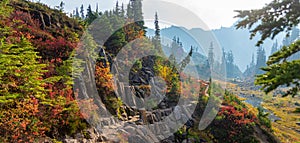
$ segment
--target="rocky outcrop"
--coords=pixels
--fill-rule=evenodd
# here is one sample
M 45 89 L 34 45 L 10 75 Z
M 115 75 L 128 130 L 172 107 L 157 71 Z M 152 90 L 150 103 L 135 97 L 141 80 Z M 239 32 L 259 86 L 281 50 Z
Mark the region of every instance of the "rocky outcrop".
M 40 3 L 34 3 L 26 1 L 16 0 L 8 4 L 15 8 L 16 11 L 21 11 L 27 13 L 31 15 L 33 19 L 38 20 L 39 24 L 40 22 L 40 27 L 42 30 L 46 30 L 54 32 L 55 34 L 59 34 L 53 29 L 62 29 L 67 28 L 73 32 L 78 33 L 80 36 L 84 30 L 82 26 L 74 19 L 69 18 L 66 14 L 59 11 L 60 10 L 50 9 L 47 5 Z
M 111 117 L 100 99 L 98 105 L 101 109 L 101 119 L 93 128 L 88 130 L 95 130 L 96 133 L 89 131 L 93 137 L 92 139 L 78 138 L 83 136 L 78 135 L 77 138 L 66 138 L 64 141 L 70 143 L 74 141 L 83 142 L 129 142 L 138 143 L 143 142 L 147 143 L 160 142 L 174 142 L 178 138 L 182 139 L 182 141 L 187 140 L 191 141 L 195 139 L 189 139 L 188 136 L 176 135 L 174 134 L 178 129 L 180 127 L 188 122 L 193 113 L 196 102 L 188 102 L 181 105 L 173 104 L 165 100 L 164 83 L 154 76 L 154 72 L 151 67 L 153 63 L 150 58 L 150 62 L 146 62 L 138 73 L 131 73 L 130 78 L 129 76 L 130 83 L 119 82 L 123 75 L 118 72 L 118 65 L 114 64 L 110 64 L 111 66 L 119 77 L 114 77 L 114 84 L 116 96 L 121 98 L 124 104 L 121 108 L 124 111 L 119 118 Z M 84 59 L 85 63 L 85 71 L 83 75 L 79 77 L 80 83 L 84 84 L 77 85 L 76 89 L 81 89 L 80 93 L 83 98 L 95 98 L 92 96 L 97 94 L 97 92 L 90 89 L 95 89 L 91 83 L 94 78 L 94 69 L 91 63 L 91 59 Z M 105 50 L 99 47 L 99 55 L 102 57 L 100 62 L 104 64 L 113 60 L 106 54 Z M 147 98 L 157 99 L 155 108 L 151 107 L 147 108 L 147 104 L 145 102 Z M 143 88 L 145 85 L 150 87 L 150 94 L 147 94 L 148 91 Z M 207 89 L 208 83 L 203 82 L 201 85 Z

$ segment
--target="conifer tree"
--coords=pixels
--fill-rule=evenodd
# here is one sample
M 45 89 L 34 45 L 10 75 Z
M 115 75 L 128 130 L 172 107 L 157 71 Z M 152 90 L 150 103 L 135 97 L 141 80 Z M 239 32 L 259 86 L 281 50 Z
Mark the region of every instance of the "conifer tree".
M 130 0 L 132 10 L 133 14 L 133 19 L 137 25 L 137 28 L 139 29 L 136 29 L 137 31 L 142 30 L 144 33 L 145 35 L 146 31 L 146 27 L 144 25 L 144 21 L 142 9 L 142 0 Z
M 260 39 L 257 43 L 258 46 L 263 43 L 264 40 L 268 38 L 273 38 L 281 32 L 290 32 L 294 27 L 299 25 L 300 21 L 299 22 L 300 15 L 299 11 L 300 7 L 300 3 L 299 0 L 274 0 L 261 9 L 251 10 L 245 10 L 237 11 L 239 14 L 235 16 L 243 19 L 235 26 L 238 28 L 246 28 L 251 29 L 251 39 L 258 33 L 262 35 Z M 300 78 L 298 75 L 300 67 L 300 59 L 295 59 L 289 62 L 287 59 L 292 56 L 296 53 L 300 51 L 300 40 L 295 40 L 290 44 L 286 45 L 276 52 L 270 56 L 267 62 L 267 67 L 261 69 L 267 73 L 257 76 L 255 83 L 262 86 L 262 90 L 268 93 L 274 90 L 283 85 L 291 86 L 292 88 L 284 95 L 296 95 L 300 90 L 300 86 L 299 82 Z
M 125 13 L 124 4 L 122 3 L 120 16 L 123 17 L 125 16 Z
M 250 66 L 253 67 L 255 65 L 255 61 L 254 54 L 252 54 L 252 58 Z
M 190 62 L 190 58 L 192 57 L 193 52 L 193 48 L 192 46 L 188 54 L 185 58 L 186 59 L 182 59 L 184 60 L 180 63 L 180 67 L 179 72 L 182 72 L 185 68 Z
M 114 14 L 118 16 L 120 15 L 120 10 L 118 1 L 117 0 L 115 9 Z
M 59 6 L 59 9 L 62 13 L 64 10 L 64 8 L 65 4 L 62 0 Z
M 132 19 L 133 21 L 133 15 L 134 17 L 132 5 L 130 2 L 127 6 L 127 17 L 128 19 Z
M 211 67 L 212 68 L 213 68 L 214 62 L 214 56 L 213 49 L 214 51 L 213 42 L 211 42 L 210 47 L 208 53 L 208 60 Z
M 84 19 L 85 18 L 84 13 L 84 7 L 85 6 L 81 5 L 80 10 L 81 18 Z
M 47 65 L 41 64 L 36 60 L 40 58 L 34 50 L 36 50 L 32 46 L 29 41 L 22 37 L 20 42 L 15 44 L 9 44 L 4 41 L 4 39 L 1 39 L 0 47 L 1 51 L 0 58 L 0 102 L 2 103 L 11 102 L 19 98 L 29 98 L 32 96 L 39 99 L 44 99 L 45 89 L 44 91 L 43 85 L 46 83 L 42 80 L 42 76 L 45 71 L 44 69 Z
M 257 61 L 256 66 L 256 74 L 260 74 L 265 73 L 260 69 L 266 66 L 266 59 L 265 50 L 261 47 L 259 47 L 257 51 L 257 59 L 256 63 Z
M 96 5 L 96 14 L 99 14 L 99 10 L 98 3 Z
M 76 18 L 80 18 L 80 15 L 77 7 L 75 11 L 75 16 Z
M 162 49 L 161 44 L 161 42 L 160 30 L 159 26 L 158 15 L 156 11 L 155 16 L 155 23 L 154 21 L 155 27 L 155 32 L 154 41 L 154 45 L 157 50 L 160 49 Z
M 94 13 L 92 10 L 91 5 L 89 5 L 87 10 L 86 21 L 89 25 L 90 24 L 97 18 L 97 13 Z

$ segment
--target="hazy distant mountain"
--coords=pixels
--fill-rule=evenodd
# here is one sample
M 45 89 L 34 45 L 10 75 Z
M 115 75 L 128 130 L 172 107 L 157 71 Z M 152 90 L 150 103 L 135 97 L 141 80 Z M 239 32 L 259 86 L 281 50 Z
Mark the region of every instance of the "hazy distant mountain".
M 202 51 L 195 49 L 197 44 L 196 40 L 191 38 L 189 34 L 184 29 L 176 28 L 177 29 L 173 31 L 169 31 L 172 32 L 177 31 L 177 33 L 182 33 L 179 39 L 175 38 L 174 40 L 170 40 L 169 38 L 164 38 L 163 42 L 163 46 L 162 46 L 164 54 L 168 57 L 170 57 L 171 53 L 173 55 L 175 59 L 177 64 L 178 64 L 187 56 L 189 51 L 190 51 L 190 47 L 189 46 L 183 46 L 184 43 L 181 42 L 181 39 L 185 39 L 185 41 L 189 40 L 190 42 L 188 43 L 192 43 L 193 47 L 193 52 L 190 64 L 185 70 L 190 75 L 198 76 L 202 79 L 207 80 L 210 78 L 212 73 L 214 73 L 214 78 L 222 79 L 226 78 L 223 76 L 227 75 L 227 78 L 232 78 L 241 77 L 243 76 L 241 71 L 240 70 L 236 65 L 232 65 L 228 63 L 226 65 L 227 69 L 226 73 L 221 67 L 221 66 L 220 62 L 215 62 L 214 65 L 213 71 L 211 71 L 211 64 L 209 64 L 209 58 Z M 174 44 L 171 42 L 175 40 Z M 199 45 L 196 47 L 200 47 L 200 45 Z M 189 47 L 189 49 L 185 48 Z M 154 31 L 149 31 L 152 32 Z M 186 51 L 189 50 L 188 52 Z
M 163 43 L 167 41 L 166 39 L 173 39 L 174 36 L 180 37 L 180 41 L 182 41 L 186 52 L 189 51 L 190 47 L 193 46 L 204 48 L 209 48 L 211 41 L 210 32 L 213 32 L 221 47 L 222 47 L 227 51 L 232 50 L 234 57 L 234 62 L 242 71 L 246 70 L 247 65 L 249 65 L 251 61 L 252 54 L 256 54 L 256 49 L 255 45 L 259 38 L 259 36 L 257 36 L 252 40 L 249 39 L 250 34 L 248 29 L 236 30 L 233 26 L 228 28 L 224 27 L 210 31 L 206 31 L 200 28 L 187 29 L 182 27 L 172 26 L 168 28 L 161 29 L 162 41 Z M 262 46 L 265 48 L 267 56 L 269 56 L 273 41 L 267 39 Z M 147 29 L 147 36 L 154 36 L 154 30 L 152 29 Z M 282 34 L 277 37 L 278 41 L 282 41 Z M 199 52 L 206 55 L 200 48 Z

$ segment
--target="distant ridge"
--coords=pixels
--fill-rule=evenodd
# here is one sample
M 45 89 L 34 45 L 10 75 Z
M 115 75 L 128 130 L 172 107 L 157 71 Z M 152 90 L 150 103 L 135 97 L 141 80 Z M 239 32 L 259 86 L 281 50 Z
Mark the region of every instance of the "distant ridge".
M 234 26 L 228 27 L 221 27 L 220 29 L 216 29 L 211 31 L 206 31 L 200 28 L 185 29 L 184 27 L 172 26 L 167 28 L 161 29 L 161 34 L 163 38 L 161 39 L 171 39 L 175 36 L 179 37 L 183 44 L 184 49 L 187 53 L 191 46 L 198 47 L 209 47 L 211 42 L 207 36 L 212 32 L 222 47 L 227 51 L 232 51 L 234 56 L 234 61 L 237 66 L 244 72 L 246 69 L 247 65 L 249 65 L 251 61 L 252 54 L 256 55 L 256 49 L 255 45 L 259 38 L 259 36 L 257 36 L 252 40 L 249 39 L 250 35 L 248 29 L 240 29 L 236 30 Z M 267 56 L 269 56 L 273 41 L 268 38 L 262 46 L 265 48 Z M 154 29 L 147 29 L 147 36 L 154 36 Z M 283 37 L 285 37 L 281 34 L 275 38 L 279 40 L 277 41 L 282 41 Z M 201 54 L 205 55 L 202 50 L 198 50 Z M 200 43 L 196 42 L 199 41 Z

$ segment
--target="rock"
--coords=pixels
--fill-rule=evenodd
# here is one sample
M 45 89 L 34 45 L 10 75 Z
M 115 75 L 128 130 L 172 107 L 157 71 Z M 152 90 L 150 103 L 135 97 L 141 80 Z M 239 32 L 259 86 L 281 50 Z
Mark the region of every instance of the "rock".
M 96 141 L 99 142 L 105 142 L 109 140 L 103 135 L 101 135 L 101 137 L 100 135 Z
M 144 132 L 139 129 L 136 129 L 137 135 L 141 136 L 142 136 L 142 137 L 147 135 L 143 133 Z
M 111 117 L 110 121 L 111 125 L 117 124 L 116 123 L 116 122 L 113 117 L 112 119 Z
M 128 142 L 131 143 L 142 143 L 147 142 L 141 138 L 143 137 L 137 135 L 133 135 L 133 136 L 128 137 Z
M 182 122 L 186 123 L 189 119 L 185 114 L 181 114 L 182 120 Z
M 106 119 L 107 120 L 103 120 L 101 123 L 105 126 L 109 126 L 111 124 L 109 123 L 110 121 Z
M 131 125 L 127 126 L 126 126 L 124 130 L 131 134 L 135 134 L 137 132 L 135 131 L 136 129 Z
M 166 138 L 162 135 L 159 135 L 157 136 L 158 140 L 164 140 Z
M 121 116 L 123 120 L 127 120 L 128 118 L 126 113 L 125 112 L 121 114 Z
M 62 142 L 67 143 L 78 143 L 80 142 L 76 139 L 64 139 L 64 141 Z
M 75 139 L 80 139 L 84 138 L 84 135 L 80 133 L 78 133 L 74 135 Z
M 87 136 L 85 136 L 85 138 L 90 139 L 95 139 L 99 137 L 99 133 L 97 132 L 95 128 L 89 128 L 91 129 L 87 129 L 86 133 L 87 131 Z
M 193 138 L 189 138 L 182 141 L 184 142 L 181 143 L 197 143 L 198 142 L 197 139 Z
M 148 134 L 150 131 L 146 128 L 142 126 L 138 126 L 138 129 L 142 131 L 144 135 L 148 135 Z
M 154 117 L 151 113 L 147 115 L 147 122 L 149 122 L 151 124 L 155 123 L 154 122 Z
M 45 13 L 42 13 L 45 25 L 48 27 L 52 26 L 51 25 L 51 16 Z
M 299 126 L 300 126 L 300 122 L 295 123 Z
M 165 102 L 162 102 L 157 106 L 161 109 L 166 109 L 167 108 L 167 104 Z
M 182 112 L 179 106 L 177 106 L 175 107 L 173 112 L 176 120 L 180 120 L 181 118 L 181 114 Z
M 124 135 L 129 135 L 129 133 L 123 129 L 119 129 L 118 128 L 117 133 Z
M 133 116 L 129 116 L 128 119 L 130 120 L 134 118 Z
M 154 112 L 154 113 L 157 120 L 155 121 L 157 122 L 161 121 L 162 117 L 161 116 L 160 111 L 158 111 Z
M 159 142 L 159 141 L 155 135 L 150 131 L 148 130 L 147 136 L 148 136 L 151 142 L 155 142 L 155 143 Z
M 144 123 L 145 122 L 141 119 L 140 118 L 137 122 L 136 120 L 136 125 L 143 125 Z

